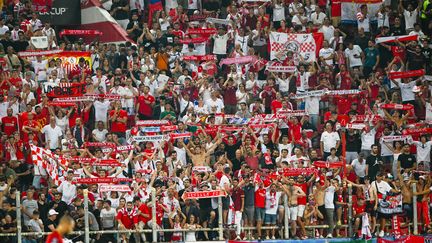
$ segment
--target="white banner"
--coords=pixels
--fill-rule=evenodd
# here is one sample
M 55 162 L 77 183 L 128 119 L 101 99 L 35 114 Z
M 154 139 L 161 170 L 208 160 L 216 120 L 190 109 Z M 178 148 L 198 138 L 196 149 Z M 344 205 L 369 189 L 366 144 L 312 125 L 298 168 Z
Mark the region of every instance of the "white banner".
M 170 137 L 166 135 L 154 135 L 152 136 L 136 136 L 132 137 L 132 140 L 138 142 L 138 143 L 143 142 L 155 142 L 168 141 Z
M 301 55 L 303 61 L 308 63 L 316 61 L 316 44 L 312 34 L 290 34 L 278 32 L 270 32 L 270 60 L 274 60 L 276 59 L 281 61 L 286 59 L 286 53 L 289 51 L 293 52 L 296 55 Z
M 310 91 L 298 93 L 295 95 L 291 97 L 294 99 L 303 99 L 308 97 L 321 96 L 325 94 L 326 92 L 326 90 L 313 90 L 315 91 Z
M 113 191 L 122 192 L 130 192 L 131 190 L 129 186 L 127 185 L 100 185 L 99 190 L 101 192 L 109 192 Z
M 217 24 L 228 25 L 232 22 L 229 20 L 224 19 L 212 18 L 207 18 L 206 21 L 210 23 Z

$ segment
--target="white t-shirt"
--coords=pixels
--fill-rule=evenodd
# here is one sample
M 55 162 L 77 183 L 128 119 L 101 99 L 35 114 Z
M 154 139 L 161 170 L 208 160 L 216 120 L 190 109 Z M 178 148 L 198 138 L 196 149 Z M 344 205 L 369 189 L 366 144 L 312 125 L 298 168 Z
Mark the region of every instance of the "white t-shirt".
M 112 207 L 108 210 L 104 208 L 103 208 L 100 213 L 100 217 L 102 225 L 102 229 L 109 228 L 113 228 L 114 226 L 115 219 L 117 214 L 115 209 Z
M 325 189 L 324 199 L 325 201 L 325 208 L 334 209 L 335 207 L 334 203 L 334 199 L 335 187 L 334 186 L 330 186 Z
M 297 91 L 305 91 L 309 89 L 309 79 L 311 75 L 311 73 L 309 72 L 304 72 L 302 75 L 299 71 L 298 76 L 299 80 L 300 78 L 300 85 L 301 86 L 297 87 Z
M 350 65 L 350 67 L 362 66 L 362 64 L 361 53 L 363 52 L 361 48 L 357 45 L 353 45 L 353 49 L 352 50 L 348 48 L 345 49 L 345 56 L 349 59 Z
M 375 143 L 375 137 L 376 131 L 375 129 L 371 129 L 368 133 L 364 132 L 362 132 L 361 137 L 362 144 L 361 149 L 364 150 L 371 150 L 371 146 Z
M 403 102 L 408 101 L 416 100 L 415 99 L 415 95 L 412 89 L 415 85 L 416 82 L 414 81 L 412 81 L 408 83 L 403 83 L 399 81 L 398 84 L 401 90 L 401 97 Z
M 356 175 L 359 177 L 365 177 L 366 175 L 366 162 L 363 158 L 363 162 L 361 164 L 358 159 L 354 159 L 351 164 L 354 170 Z
M 426 103 L 425 107 L 426 111 L 426 115 L 425 120 L 428 121 L 432 121 L 432 107 L 431 103 L 427 102 Z
M 330 149 L 332 148 L 336 148 L 337 141 L 340 141 L 340 138 L 338 133 L 336 132 L 332 132 L 330 133 L 326 131 L 324 131 L 321 136 L 321 137 L 320 141 L 323 142 L 323 148 L 324 152 L 330 153 Z
M 266 192 L 266 207 L 265 214 L 275 215 L 277 214 L 279 198 L 281 197 L 282 193 L 280 192 L 276 192 L 272 193 L 270 190 Z
M 42 128 L 41 132 L 45 134 L 45 139 L 48 143 L 49 140 L 49 147 L 50 149 L 54 149 L 58 148 L 59 144 L 59 137 L 61 137 L 63 133 L 62 132 L 61 128 L 59 126 L 55 126 L 53 129 L 50 124 L 48 124 Z
M 106 139 L 106 134 L 108 134 L 108 130 L 107 129 L 103 129 L 101 132 L 99 129 L 94 129 L 92 132 L 92 133 L 97 141 L 100 142 L 104 142 Z
M 415 146 L 416 144 L 417 157 L 417 161 L 420 162 L 430 162 L 430 154 L 432 145 L 432 141 L 427 141 L 424 145 L 422 142 L 418 141 L 414 141 Z
M 414 27 L 414 25 L 417 21 L 417 19 L 418 13 L 416 8 L 415 10 L 411 11 L 404 10 L 403 15 L 404 15 L 405 23 L 406 30 L 415 28 Z
M 248 53 L 249 48 L 248 45 L 249 36 L 241 36 L 237 34 L 235 37 L 235 45 L 239 44 L 241 47 L 241 51 L 242 49 L 243 53 Z
M 292 20 L 292 24 L 295 25 L 301 25 L 302 27 L 302 31 L 305 31 L 306 30 L 305 25 L 301 22 L 306 20 L 307 22 L 307 18 L 304 14 L 303 16 L 296 15 L 294 16 L 293 16 Z
M 374 190 L 378 189 L 378 191 L 377 192 L 382 194 L 386 194 L 392 189 L 390 185 L 385 181 L 382 180 L 382 181 L 378 183 L 377 181 L 373 181 L 371 185 Z
M 363 28 L 366 33 L 370 32 L 370 27 L 369 18 L 366 16 L 364 16 L 364 20 L 362 21 L 361 22 L 358 18 L 357 20 L 357 23 L 358 29 Z
M 224 109 L 224 104 L 222 100 L 218 98 L 216 100 L 210 99 L 206 101 L 206 104 L 209 110 L 208 111 L 208 112 L 212 112 L 211 108 L 215 106 L 217 107 L 217 111 L 218 113 L 221 112 L 222 109 Z
M 280 21 L 285 19 L 285 7 L 280 4 L 275 4 L 273 10 L 273 21 Z
M 102 75 L 100 79 L 101 79 L 101 81 L 98 87 L 102 87 L 105 92 L 107 91 L 106 83 L 108 79 L 105 75 Z M 99 79 L 96 75 L 92 77 L 93 85 L 96 85 L 99 81 Z
M 0 26 L 0 35 L 4 35 L 8 30 L 9 32 L 9 27 L 5 25 L 4 24 L 1 28 Z
M 330 43 L 331 40 L 334 36 L 335 28 L 331 25 L 327 26 L 323 25 L 319 30 L 319 32 L 323 33 L 324 36 L 324 40 L 326 40 Z
M 327 58 L 331 57 L 334 53 L 334 50 L 331 48 L 321 48 L 319 52 L 319 57 L 323 57 L 324 59 Z M 324 61 L 329 65 L 333 65 L 333 59 L 329 59 L 327 60 Z
M 76 196 L 76 185 L 71 183 L 68 181 L 63 181 L 59 187 L 57 188 L 58 192 L 62 193 L 62 201 L 63 201 L 68 205 L 69 205 L 73 202 L 72 201 Z
M 214 36 L 214 42 L 213 53 L 216 54 L 223 55 L 227 54 L 227 42 L 229 38 L 228 34 L 225 34 L 221 36 L 219 35 Z
M 105 100 L 102 102 L 98 100 L 96 100 L 93 105 L 94 105 L 95 111 L 95 121 L 102 121 L 106 123 L 108 119 L 107 114 L 108 114 L 108 110 L 110 106 L 110 102 L 109 100 Z
M 33 66 L 35 70 L 35 74 L 37 75 L 38 79 L 38 81 L 47 80 L 47 74 L 46 69 L 47 71 L 48 60 L 42 60 L 41 62 L 35 61 L 32 62 L 32 66 Z
M 322 25 L 325 18 L 326 18 L 326 14 L 322 12 L 321 12 L 318 14 L 315 12 L 311 14 L 311 21 L 312 21 L 314 25 Z
M 224 188 L 227 186 L 230 187 L 230 182 L 229 178 L 225 175 L 223 175 L 220 180 L 219 187 L 223 189 Z
M 318 115 L 319 113 L 319 103 L 321 99 L 321 97 L 317 96 L 309 96 L 311 97 L 307 97 L 303 100 L 305 100 L 305 111 L 309 114 L 314 115 Z

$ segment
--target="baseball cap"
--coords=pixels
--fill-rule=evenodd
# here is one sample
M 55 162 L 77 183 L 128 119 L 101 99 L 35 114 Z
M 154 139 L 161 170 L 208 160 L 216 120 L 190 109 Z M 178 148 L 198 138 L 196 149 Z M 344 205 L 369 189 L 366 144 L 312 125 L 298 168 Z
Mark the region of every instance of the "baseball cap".
M 50 216 L 54 215 L 58 215 L 59 213 L 53 209 L 50 209 L 48 215 Z

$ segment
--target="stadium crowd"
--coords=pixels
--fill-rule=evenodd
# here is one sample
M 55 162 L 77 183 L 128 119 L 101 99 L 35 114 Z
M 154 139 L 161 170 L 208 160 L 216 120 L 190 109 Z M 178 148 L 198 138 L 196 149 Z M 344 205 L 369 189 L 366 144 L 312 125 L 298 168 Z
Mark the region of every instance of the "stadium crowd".
M 165 0 L 159 10 L 149 6 L 155 1 L 129 0 L 102 1 L 103 5 L 130 37 L 131 41 L 116 45 L 70 37 L 59 37 L 59 29 L 51 23 L 41 23 L 29 0 L 4 1 L 0 29 L 0 51 L 3 55 L 0 100 L 1 141 L 0 152 L 0 233 L 17 232 L 16 190 L 21 193 L 22 230 L 30 232 L 54 232 L 62 217 L 73 217 L 76 230 L 84 230 L 84 193 L 88 190 L 90 230 L 143 229 L 190 229 L 186 234 L 179 232 L 160 233 L 155 240 L 149 233 L 126 233 L 117 235 L 125 242 L 218 240 L 218 198 L 197 198 L 193 192 L 222 191 L 222 222 L 226 229 L 224 239 L 267 239 L 284 238 L 282 229 L 286 210 L 290 225 L 290 237 L 295 239 L 345 237 L 347 233 L 343 225 L 348 223 L 348 190 L 353 188 L 353 238 L 369 237 L 368 227 L 372 236 L 382 237 L 393 232 L 391 227 L 384 227 L 394 217 L 380 209 L 382 197 L 402 195 L 403 213 L 399 214 L 402 223 L 413 222 L 413 207 L 417 207 L 420 232 L 430 232 L 430 167 L 432 106 L 431 65 L 432 3 L 428 0 L 384 0 L 375 17 L 367 15 L 368 5 L 358 5 L 355 24 L 341 24 L 341 3 L 321 0 L 224 1 L 210 0 Z M 286 50 L 285 59 L 270 60 L 270 32 L 292 33 L 323 33 L 324 38 L 315 61 L 305 63 L 297 52 Z M 22 57 L 17 52 L 36 49 L 29 41 L 31 36 L 47 36 L 50 50 L 91 51 L 91 63 L 80 57 L 79 64 L 68 70 L 57 60 L 48 56 Z M 86 99 L 77 100 L 74 104 L 55 102 L 46 88 L 46 84 L 69 88 L 71 83 L 84 83 Z M 416 35 L 417 39 L 375 43 L 377 37 Z M 91 238 L 99 242 L 115 242 L 116 234 L 92 234 Z M 296 68 L 288 72 L 269 71 L 266 67 L 269 62 Z M 249 63 L 218 64 L 227 58 L 254 57 Z M 392 72 L 405 73 L 423 69 L 422 75 L 391 79 Z M 24 242 L 44 242 L 44 235 L 23 237 Z M 42 162 L 35 162 L 34 145 L 43 151 Z M 152 218 L 152 190 L 156 191 L 156 219 Z M 16 242 L 16 236 L 2 236 L 0 242 Z M 50 171 L 43 163 L 53 163 L 55 157 L 56 171 Z M 205 38 L 204 45 L 183 40 Z M 328 225 L 326 229 L 310 229 L 314 225 Z M 413 182 L 416 188 L 417 202 L 413 202 Z M 214 231 L 198 232 L 198 228 L 214 228 Z M 70 236 L 74 241 L 83 240 L 83 236 Z M 189 29 L 199 29 L 201 33 L 189 34 Z M 102 182 L 105 178 L 118 178 L 110 183 Z M 261 230 L 261 226 L 276 226 L 269 230 Z M 216 58 L 200 59 L 203 54 Z M 242 230 L 256 225 L 256 230 Z M 283 207 L 286 194 L 288 207 Z M 220 20 L 207 22 L 208 17 Z

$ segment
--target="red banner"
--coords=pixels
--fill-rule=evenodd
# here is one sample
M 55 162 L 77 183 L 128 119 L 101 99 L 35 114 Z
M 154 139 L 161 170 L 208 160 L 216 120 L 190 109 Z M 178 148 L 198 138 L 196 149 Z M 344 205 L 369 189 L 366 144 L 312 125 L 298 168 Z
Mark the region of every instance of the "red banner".
M 86 93 L 86 84 L 84 83 L 60 83 L 59 86 L 53 86 L 55 87 L 50 86 L 46 86 L 45 91 L 48 97 L 56 98 L 57 97 L 74 97 L 81 96 Z
M 178 130 L 178 126 L 177 125 L 174 125 L 170 126 L 161 126 L 160 129 L 161 132 L 165 132 Z
M 225 58 L 220 61 L 219 66 L 225 65 L 238 64 L 242 64 L 253 63 L 258 58 L 255 56 L 242 56 L 244 57 L 230 58 Z
M 85 97 L 94 98 L 101 98 L 113 100 L 120 100 L 121 98 L 121 96 L 120 95 L 112 94 L 86 94 Z
M 208 38 L 199 37 L 199 38 L 183 39 L 178 41 L 182 44 L 196 43 L 200 43 L 207 42 L 208 40 Z
M 213 191 L 205 191 L 189 192 L 185 192 L 182 197 L 184 200 L 188 199 L 192 199 L 209 198 L 220 197 L 224 197 L 226 196 L 226 192 L 221 190 L 217 190 Z
M 170 134 L 171 138 L 171 139 L 175 140 L 174 139 L 184 138 L 188 138 L 192 136 L 192 133 L 190 132 L 187 132 L 183 133 L 172 133 Z
M 409 128 L 411 129 L 406 129 L 402 131 L 402 134 L 405 135 L 413 135 L 428 134 L 432 133 L 432 128 Z
M 212 61 L 217 60 L 216 56 L 214 55 L 193 55 L 189 56 L 183 56 L 183 60 L 190 61 Z
M 134 149 L 134 145 L 124 145 L 122 146 L 117 146 L 116 150 L 118 151 L 116 152 L 120 152 L 129 151 Z
M 192 28 L 194 29 L 189 29 L 187 30 L 187 34 L 191 34 L 206 35 L 212 35 L 217 33 L 217 30 L 214 28 L 209 28 L 205 29 L 201 28 Z
M 67 107 L 73 106 L 77 106 L 77 104 L 76 103 L 68 102 L 60 102 L 54 101 L 52 102 L 48 102 L 48 105 L 51 106 Z
M 315 161 L 312 165 L 318 168 L 339 168 L 344 166 L 344 162 L 341 161 L 335 162 L 319 161 Z
M 111 142 L 86 142 L 82 145 L 85 147 L 105 147 L 116 148 L 116 144 Z
M 392 228 L 395 238 L 395 239 L 399 239 L 401 236 L 400 223 L 398 219 L 398 215 L 394 214 L 392 217 Z
M 65 29 L 59 33 L 60 38 L 65 35 L 74 35 L 91 36 L 97 35 L 100 36 L 104 34 L 101 31 L 97 30 L 71 30 Z
M 87 162 L 85 161 L 80 163 L 86 164 L 90 164 L 94 166 L 121 166 L 121 163 L 114 159 L 100 159 L 102 160 L 97 160 L 89 162 Z
M 280 171 L 285 177 L 294 176 L 304 175 L 305 176 L 314 174 L 317 175 L 318 171 L 316 168 L 284 168 L 281 170 Z
M 391 79 L 405 78 L 414 77 L 422 76 L 425 74 L 425 70 L 424 69 L 420 69 L 418 70 L 405 71 L 399 72 L 392 72 L 388 74 L 388 77 Z
M 410 104 L 405 104 L 407 105 L 401 104 L 396 104 L 390 103 L 392 104 L 383 104 L 382 103 L 381 108 L 385 109 L 389 109 L 404 110 L 413 110 L 414 108 L 414 106 Z

